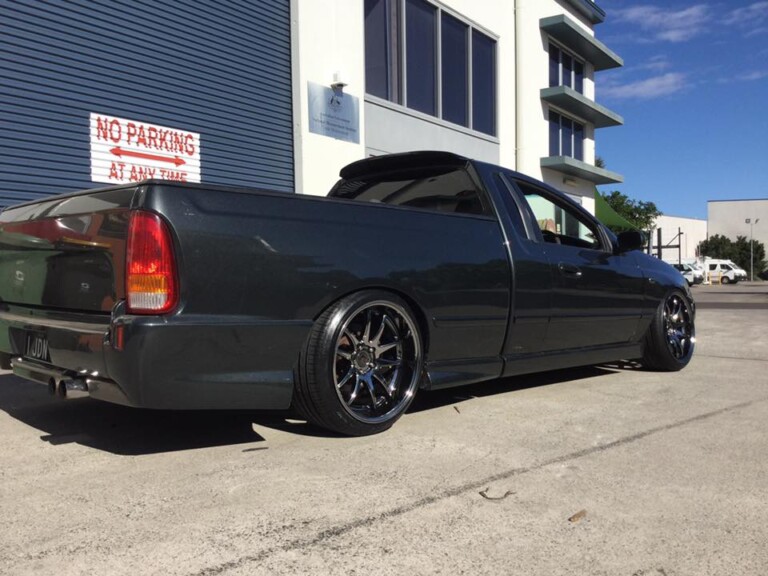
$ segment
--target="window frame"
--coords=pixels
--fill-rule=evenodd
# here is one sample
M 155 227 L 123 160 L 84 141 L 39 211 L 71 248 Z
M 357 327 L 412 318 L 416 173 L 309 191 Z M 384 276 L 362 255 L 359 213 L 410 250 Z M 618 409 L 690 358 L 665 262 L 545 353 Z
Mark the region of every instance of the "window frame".
M 547 120 L 549 132 L 549 156 L 560 156 L 569 157 L 584 162 L 584 143 L 587 138 L 586 133 L 586 129 L 587 123 L 570 115 L 565 114 L 558 109 L 549 107 Z M 553 124 L 552 113 L 557 115 L 561 118 L 558 122 L 558 154 L 552 154 L 552 139 L 553 133 L 552 128 Z M 563 118 L 571 123 L 570 134 L 570 143 L 571 153 L 567 154 L 564 151 Z M 580 132 L 576 128 L 577 125 L 581 127 L 581 136 L 579 149 L 581 154 L 576 155 L 577 147 L 577 143 L 576 134 Z
M 548 52 L 549 74 L 549 87 L 568 87 L 583 95 L 584 93 L 584 82 L 587 77 L 587 62 L 583 59 L 554 40 L 550 37 L 548 41 L 547 54 Z M 553 84 L 552 71 L 552 48 L 558 49 L 558 78 L 557 83 Z M 565 75 L 564 70 L 564 60 L 563 56 L 567 56 L 571 60 L 570 75 L 570 83 L 565 84 L 564 79 Z M 580 81 L 581 86 L 577 88 L 579 77 L 577 70 L 577 65 L 581 67 Z
M 526 197 L 525 188 L 529 189 L 565 212 L 569 213 L 584 224 L 595 236 L 599 243 L 598 247 L 583 247 L 563 243 L 557 244 L 574 250 L 591 250 L 596 252 L 613 254 L 614 248 L 612 240 L 606 233 L 601 223 L 596 219 L 580 205 L 568 198 L 537 183 L 530 182 L 517 176 L 510 176 L 502 173 L 502 178 L 511 192 L 525 224 L 524 228 L 525 238 L 533 242 L 544 245 L 553 244 L 545 239 L 532 208 Z
M 388 31 L 394 29 L 396 34 L 395 45 L 387 54 L 389 69 L 388 84 L 394 76 L 398 84 L 395 92 L 390 84 L 387 85 L 387 98 L 368 92 L 366 81 L 365 92 L 366 96 L 405 109 L 410 112 L 443 122 L 450 126 L 469 131 L 487 138 L 498 139 L 499 123 L 499 67 L 498 48 L 499 36 L 493 33 L 452 9 L 432 0 L 419 0 L 435 9 L 435 89 L 436 109 L 434 114 L 409 106 L 408 89 L 408 52 L 406 35 L 407 25 L 406 16 L 408 0 L 379 0 L 385 3 L 386 26 Z M 443 117 L 443 49 L 442 26 L 444 14 L 467 26 L 465 97 L 467 105 L 466 122 L 462 124 Z M 490 67 L 492 74 L 493 117 L 492 131 L 488 132 L 475 128 L 475 114 L 473 97 L 475 78 L 473 46 L 473 39 L 476 34 L 482 36 L 493 45 L 493 61 Z M 398 21 L 393 25 L 390 20 L 394 14 Z M 363 57 L 367 62 L 367 53 Z

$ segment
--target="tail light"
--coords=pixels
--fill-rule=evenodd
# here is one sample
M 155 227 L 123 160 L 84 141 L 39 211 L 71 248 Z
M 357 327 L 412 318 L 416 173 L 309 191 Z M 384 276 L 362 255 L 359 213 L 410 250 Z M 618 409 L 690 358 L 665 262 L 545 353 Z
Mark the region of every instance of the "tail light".
M 141 211 L 136 211 L 131 214 L 129 226 L 126 271 L 126 290 L 128 312 L 140 314 L 152 314 L 168 312 L 174 308 L 178 301 L 178 285 L 171 238 L 168 227 L 158 215 Z

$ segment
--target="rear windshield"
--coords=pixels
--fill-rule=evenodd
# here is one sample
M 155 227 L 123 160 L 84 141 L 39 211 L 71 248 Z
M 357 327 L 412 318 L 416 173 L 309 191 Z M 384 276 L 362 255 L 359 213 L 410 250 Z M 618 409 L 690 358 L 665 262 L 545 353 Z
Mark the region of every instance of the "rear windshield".
M 353 179 L 341 179 L 329 193 L 330 196 L 409 207 L 445 213 L 482 215 L 490 215 L 489 207 L 468 173 L 463 169 L 430 167 L 429 170 L 412 170 L 366 175 Z

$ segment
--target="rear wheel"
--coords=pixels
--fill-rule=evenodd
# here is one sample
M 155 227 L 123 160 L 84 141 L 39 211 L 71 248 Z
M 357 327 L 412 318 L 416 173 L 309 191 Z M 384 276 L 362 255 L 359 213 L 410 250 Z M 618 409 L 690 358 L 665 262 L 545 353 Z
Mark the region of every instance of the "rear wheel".
M 660 305 L 646 334 L 644 344 L 643 364 L 648 368 L 665 371 L 676 371 L 681 369 L 689 363 L 693 353 L 695 342 L 695 329 L 693 308 L 687 297 L 681 291 L 675 290 L 669 293 Z
M 423 367 L 422 337 L 410 307 L 400 298 L 384 291 L 362 291 L 343 298 L 323 313 L 314 324 L 304 351 L 300 359 L 299 376 L 294 395 L 294 405 L 310 421 L 318 425 L 347 435 L 358 436 L 372 434 L 388 429 L 404 413 L 415 397 Z

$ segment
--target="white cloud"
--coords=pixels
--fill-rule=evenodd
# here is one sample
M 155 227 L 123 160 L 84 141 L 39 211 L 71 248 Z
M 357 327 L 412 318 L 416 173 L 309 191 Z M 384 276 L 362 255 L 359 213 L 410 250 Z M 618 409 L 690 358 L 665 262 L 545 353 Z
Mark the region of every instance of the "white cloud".
M 768 1 L 763 0 L 758 2 L 753 3 L 747 6 L 735 9 L 728 13 L 723 22 L 727 25 L 735 25 L 743 28 L 754 29 L 760 29 L 764 23 L 768 22 Z
M 648 100 L 676 93 L 684 89 L 686 85 L 686 75 L 679 73 L 674 73 L 670 72 L 662 75 L 621 85 L 612 85 L 603 86 L 600 91 L 602 97 L 613 99 L 629 99 Z
M 666 56 L 660 55 L 651 58 L 647 61 L 632 68 L 640 70 L 648 70 L 652 71 L 659 72 L 669 69 L 672 65 Z
M 686 41 L 704 32 L 707 23 L 710 19 L 710 12 L 708 6 L 704 4 L 698 4 L 679 10 L 664 8 L 651 5 L 643 5 L 612 11 L 610 16 L 617 21 L 635 25 L 649 35 L 644 39 L 678 43 Z
M 736 77 L 737 80 L 744 81 L 755 81 L 760 80 L 764 78 L 768 78 L 768 70 L 761 70 L 759 71 L 755 71 L 743 74 Z

